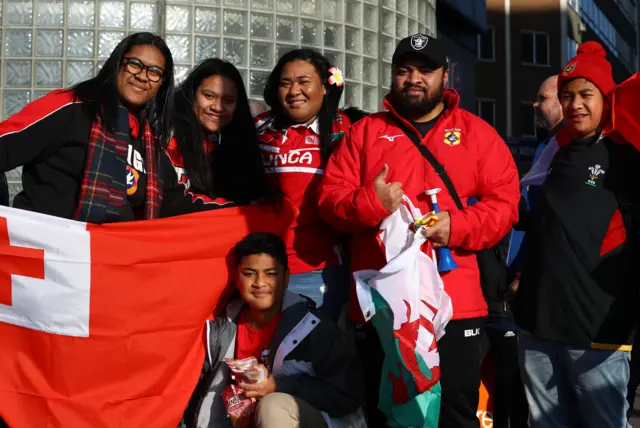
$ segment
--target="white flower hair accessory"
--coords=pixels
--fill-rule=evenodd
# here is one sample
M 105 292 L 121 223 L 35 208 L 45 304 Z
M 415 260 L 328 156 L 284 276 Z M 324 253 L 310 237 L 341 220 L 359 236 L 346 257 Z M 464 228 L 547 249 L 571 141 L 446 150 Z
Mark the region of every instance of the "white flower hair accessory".
M 343 86 L 344 82 L 344 79 L 342 71 L 337 67 L 332 67 L 328 70 L 331 74 L 331 75 L 328 80 L 329 84 L 335 85 L 339 87 Z

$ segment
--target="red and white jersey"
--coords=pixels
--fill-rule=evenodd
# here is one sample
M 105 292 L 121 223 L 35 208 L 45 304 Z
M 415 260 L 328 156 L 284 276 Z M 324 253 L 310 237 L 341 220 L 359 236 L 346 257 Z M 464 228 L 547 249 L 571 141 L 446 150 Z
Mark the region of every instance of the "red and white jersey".
M 255 120 L 267 174 L 277 181 L 281 190 L 299 210 L 299 215 L 292 226 L 286 243 L 291 274 L 303 273 L 321 269 L 326 265 L 335 265 L 340 263 L 337 248 L 340 242 L 340 235 L 319 217 L 317 193 L 325 163 L 321 156 L 318 124 L 317 120 L 309 125 L 297 125 L 284 129 L 277 129 L 274 118 L 269 111 L 256 117 Z M 333 127 L 333 144 L 339 144 L 350 124 L 349 119 L 344 114 L 337 114 Z

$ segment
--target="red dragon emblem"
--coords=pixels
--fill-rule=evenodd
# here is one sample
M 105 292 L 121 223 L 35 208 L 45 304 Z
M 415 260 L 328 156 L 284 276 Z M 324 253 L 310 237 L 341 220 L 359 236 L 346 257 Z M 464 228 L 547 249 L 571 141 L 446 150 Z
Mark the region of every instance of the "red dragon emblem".
M 394 331 L 394 337 L 398 339 L 399 350 L 402 359 L 406 367 L 414 377 L 418 394 L 420 394 L 430 389 L 439 381 L 440 375 L 440 370 L 439 366 L 431 368 L 432 380 L 428 379 L 420 370 L 416 352 L 419 326 L 422 326 L 433 334 L 434 338 L 429 348 L 429 351 L 435 350 L 437 346 L 435 335 L 435 329 L 432 322 L 421 316 L 413 322 L 406 322 L 402 324 L 399 329 Z M 403 377 L 400 362 L 396 362 L 400 373 L 398 377 L 389 371 L 388 377 L 392 384 L 394 404 L 402 404 L 409 401 L 409 396 L 406 383 Z M 410 320 L 411 310 L 409 303 L 405 300 L 407 320 Z M 424 301 L 421 301 L 435 313 L 438 313 L 435 308 Z

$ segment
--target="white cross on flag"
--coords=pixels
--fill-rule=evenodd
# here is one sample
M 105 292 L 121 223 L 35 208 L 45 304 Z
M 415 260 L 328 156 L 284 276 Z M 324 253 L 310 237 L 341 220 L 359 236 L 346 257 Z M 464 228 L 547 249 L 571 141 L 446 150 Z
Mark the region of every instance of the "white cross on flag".
M 230 291 L 228 262 L 231 248 L 249 232 L 264 231 L 283 234 L 294 217 L 293 208 L 285 203 L 279 212 L 263 206 L 232 208 L 166 219 L 97 226 L 0 206 L 0 416 L 10 427 L 31 428 L 176 428 L 199 376 L 204 358 L 203 327 L 214 310 L 224 302 Z

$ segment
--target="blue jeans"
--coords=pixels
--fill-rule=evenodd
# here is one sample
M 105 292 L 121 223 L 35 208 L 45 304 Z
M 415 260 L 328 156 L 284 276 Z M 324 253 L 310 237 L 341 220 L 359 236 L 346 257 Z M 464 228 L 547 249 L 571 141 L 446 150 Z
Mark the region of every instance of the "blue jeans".
M 627 399 L 630 409 L 635 409 L 635 402 L 637 390 L 640 385 L 640 326 L 637 326 L 634 339 L 634 343 L 639 345 L 634 347 L 631 353 L 630 370 L 630 377 L 628 386 Z
M 290 276 L 288 290 L 308 297 L 315 301 L 317 307 L 322 312 L 328 315 L 336 322 L 341 311 L 348 299 L 350 292 L 351 281 L 349 265 L 327 266 L 322 270 L 314 271 Z
M 631 428 L 627 421 L 626 414 L 628 406 L 626 398 L 629 375 L 629 352 L 590 349 L 586 350 L 572 348 L 559 343 L 540 340 L 525 332 L 521 332 L 519 339 L 519 361 L 531 414 L 531 428 Z

